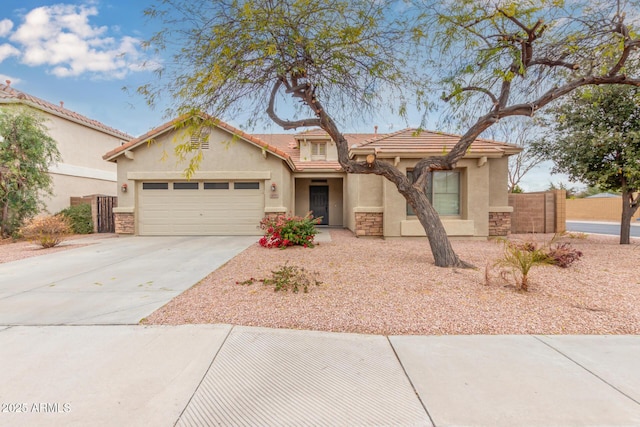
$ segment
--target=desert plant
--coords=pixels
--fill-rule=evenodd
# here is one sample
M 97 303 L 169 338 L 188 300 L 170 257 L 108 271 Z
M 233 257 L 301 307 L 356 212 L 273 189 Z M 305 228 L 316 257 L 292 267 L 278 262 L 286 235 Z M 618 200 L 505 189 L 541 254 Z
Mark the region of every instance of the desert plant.
M 559 243 L 553 246 L 550 246 L 546 251 L 546 253 L 552 261 L 553 264 L 558 266 L 562 268 L 567 268 L 576 261 L 583 255 L 582 252 L 574 248 L 572 248 L 570 244 L 565 242 L 566 243 Z
M 513 274 L 516 285 L 522 291 L 528 291 L 528 274 L 533 266 L 553 264 L 553 261 L 545 251 L 544 248 L 539 248 L 534 243 L 528 242 L 519 244 L 505 240 L 504 243 L 504 251 L 502 257 L 496 261 L 494 265 L 508 269 Z
M 62 215 L 68 219 L 73 233 L 78 234 L 89 234 L 93 232 L 93 223 L 91 205 L 84 203 L 75 206 L 71 206 L 59 212 L 58 214 Z
M 291 266 L 286 263 L 276 270 L 272 271 L 272 276 L 261 280 L 266 285 L 273 285 L 275 292 L 283 290 L 284 291 L 290 290 L 295 293 L 299 292 L 301 288 L 306 294 L 311 286 L 318 286 L 322 283 L 317 280 L 317 272 L 310 272 L 303 267 Z
M 38 244 L 44 248 L 50 248 L 56 246 L 62 242 L 66 236 L 71 233 L 71 228 L 67 219 L 61 215 L 53 216 L 38 216 L 28 221 L 20 230 L 23 237 Z
M 265 230 L 265 235 L 259 240 L 259 244 L 264 247 L 271 248 L 275 247 L 284 248 L 291 246 L 298 245 L 306 247 L 314 247 L 314 238 L 317 233 L 316 225 L 321 221 L 321 218 L 315 218 L 309 212 L 304 217 L 281 215 L 264 217 L 260 224 L 261 229 Z

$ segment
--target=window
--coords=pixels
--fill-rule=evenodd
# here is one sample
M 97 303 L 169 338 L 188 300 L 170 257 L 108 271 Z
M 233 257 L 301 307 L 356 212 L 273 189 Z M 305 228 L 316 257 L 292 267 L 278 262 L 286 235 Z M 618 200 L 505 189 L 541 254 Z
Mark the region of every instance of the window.
M 310 147 L 311 149 L 311 156 L 312 160 L 319 160 L 326 159 L 326 148 L 327 144 L 325 143 L 311 143 Z
M 197 182 L 177 182 L 173 183 L 173 189 L 176 190 L 196 190 L 200 187 L 199 186 Z
M 440 215 L 460 215 L 460 185 L 459 172 L 453 171 L 434 171 L 432 178 L 432 194 L 433 206 Z
M 199 149 L 209 149 L 209 142 L 210 128 L 203 128 L 198 130 L 197 130 L 192 133 L 190 138 L 191 148 L 196 150 Z
M 256 189 L 260 189 L 260 185 L 259 182 L 235 182 L 234 185 L 234 189 L 237 190 L 245 190 Z
M 204 185 L 204 189 L 207 190 L 209 189 L 214 190 L 218 190 L 222 189 L 227 190 L 229 189 L 229 182 L 205 182 Z
M 460 172 L 456 171 L 434 171 L 428 176 L 426 186 L 426 193 L 429 200 L 439 215 L 446 216 L 453 216 L 460 215 Z M 411 216 L 416 215 L 412 208 L 407 202 L 407 215 Z M 411 179 L 413 171 L 408 169 L 407 177 Z
M 168 190 L 169 187 L 167 182 L 144 182 L 142 185 L 143 190 Z

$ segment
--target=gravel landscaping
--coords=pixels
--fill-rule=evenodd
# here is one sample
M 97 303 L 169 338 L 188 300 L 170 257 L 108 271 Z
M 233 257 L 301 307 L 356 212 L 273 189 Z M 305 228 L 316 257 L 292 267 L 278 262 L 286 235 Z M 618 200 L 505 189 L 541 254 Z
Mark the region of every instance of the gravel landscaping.
M 11 238 L 4 239 L 0 239 L 0 264 L 27 258 L 58 252 L 91 244 L 93 240 L 114 237 L 114 234 L 92 234 L 88 235 L 76 235 L 70 236 L 58 246 L 50 248 L 43 248 L 35 243 L 27 241 L 20 241 L 14 242 Z
M 501 255 L 503 246 L 495 241 L 453 241 L 454 248 L 461 258 L 476 265 L 477 269 L 447 269 L 435 267 L 426 240 L 376 239 L 355 238 L 351 232 L 344 230 L 330 230 L 332 241 L 310 248 L 265 249 L 255 244 L 144 320 L 148 324 L 223 323 L 266 327 L 385 334 L 640 334 L 640 240 L 632 239 L 632 245 L 618 245 L 618 237 L 592 236 L 585 238 L 562 238 L 585 255 L 567 269 L 552 266 L 534 267 L 529 276 L 529 293 L 517 291 L 508 277 L 502 277 L 492 265 Z M 258 281 L 250 285 L 237 284 L 248 280 L 266 278 L 285 263 L 316 272 L 321 285 L 311 287 L 309 293 L 278 292 Z M 525 236 L 510 239 L 551 239 L 549 235 Z

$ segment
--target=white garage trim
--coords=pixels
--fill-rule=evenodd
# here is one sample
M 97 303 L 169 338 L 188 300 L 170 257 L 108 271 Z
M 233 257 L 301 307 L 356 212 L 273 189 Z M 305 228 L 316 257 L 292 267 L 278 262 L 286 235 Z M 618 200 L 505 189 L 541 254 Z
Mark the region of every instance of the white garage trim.
M 196 180 L 187 181 L 183 179 L 178 181 L 160 180 L 145 180 L 136 182 L 137 206 L 137 229 L 139 235 L 262 235 L 259 224 L 264 214 L 265 184 L 263 180 Z
M 196 171 L 190 180 L 266 180 L 271 179 L 271 171 Z M 146 172 L 127 172 L 127 179 L 132 180 L 164 180 L 175 181 L 186 180 L 183 172 L 156 172 L 150 171 Z

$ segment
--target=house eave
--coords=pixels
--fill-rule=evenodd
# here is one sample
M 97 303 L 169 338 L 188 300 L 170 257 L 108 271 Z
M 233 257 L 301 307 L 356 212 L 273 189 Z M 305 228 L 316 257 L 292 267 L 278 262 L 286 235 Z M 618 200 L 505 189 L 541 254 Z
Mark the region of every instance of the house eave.
M 4 98 L 0 98 L 0 104 L 9 104 L 24 105 L 47 113 L 63 119 L 100 132 L 123 140 L 130 140 L 132 136 L 122 133 L 114 132 L 72 117 L 61 113 L 57 111 L 38 104 L 25 99 Z
M 377 159 L 393 159 L 397 158 L 404 159 L 420 159 L 428 157 L 441 156 L 446 156 L 447 152 L 437 151 L 403 152 L 401 151 L 377 151 L 372 148 L 367 149 L 354 149 L 350 150 L 349 155 L 350 158 L 359 157 L 364 157 L 371 154 L 375 154 Z M 466 153 L 463 158 L 469 159 L 486 157 L 489 158 L 500 158 L 518 153 L 519 151 L 515 152 L 501 151 L 474 151 Z

